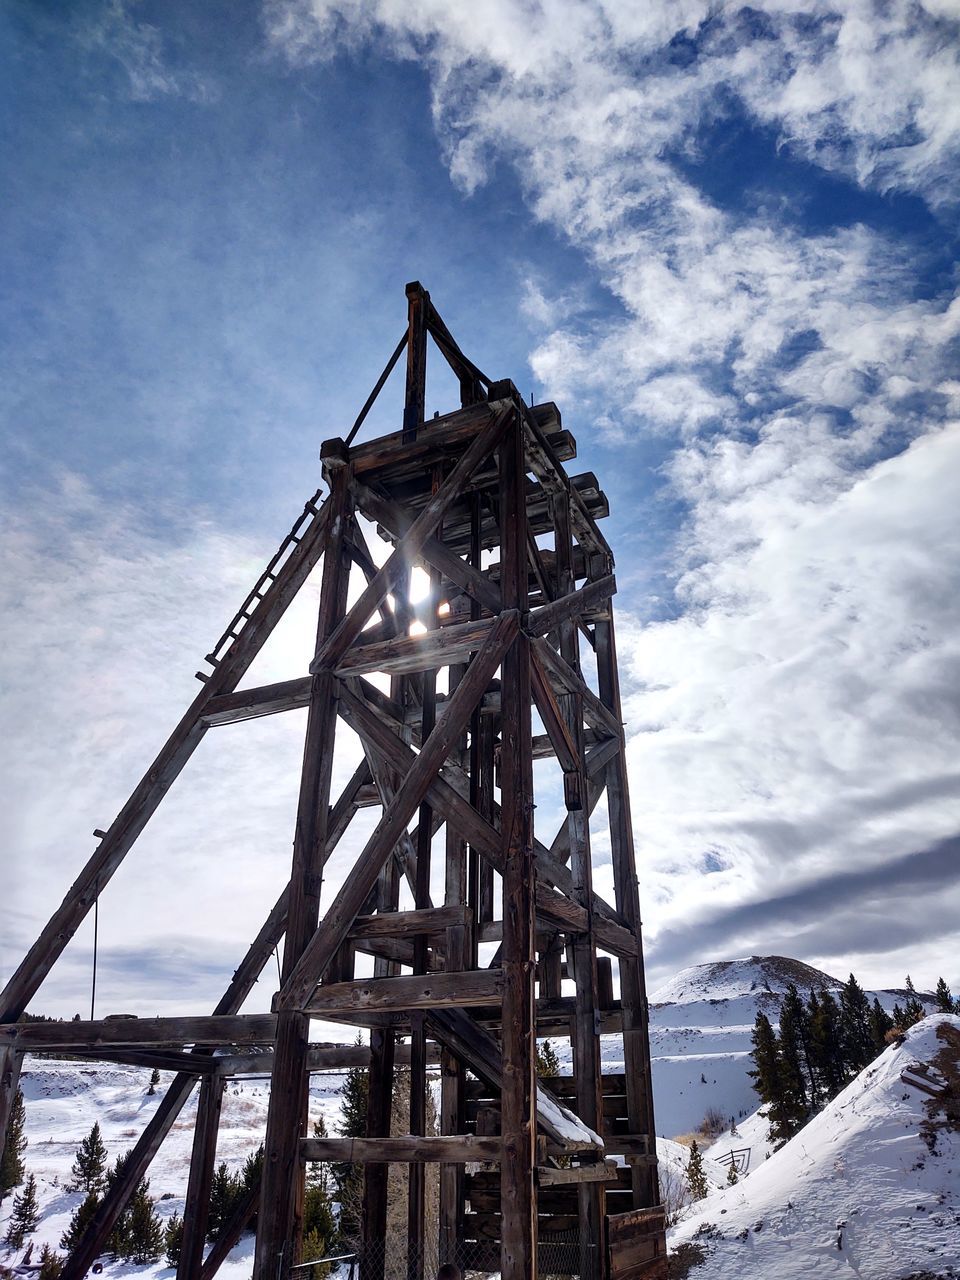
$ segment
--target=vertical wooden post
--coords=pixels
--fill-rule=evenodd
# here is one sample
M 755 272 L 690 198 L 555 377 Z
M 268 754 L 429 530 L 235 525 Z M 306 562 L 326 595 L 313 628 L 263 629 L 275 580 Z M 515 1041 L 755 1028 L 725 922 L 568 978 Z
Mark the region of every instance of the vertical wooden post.
M 502 1056 L 501 1268 L 504 1280 L 529 1280 L 537 1274 L 537 1221 L 534 1182 L 536 1125 L 534 1074 L 535 1052 L 534 981 L 535 966 L 532 759 L 529 641 L 522 631 L 504 656 L 501 671 L 502 778 L 501 815 L 503 866 L 503 945 Z M 517 608 L 525 616 L 527 605 L 525 474 L 523 441 L 518 418 L 499 449 L 501 550 L 501 585 L 504 609 Z
M 586 910 L 587 929 L 571 938 L 576 1011 L 571 1032 L 578 1116 L 599 1134 L 603 1129 L 601 1068 L 598 1019 L 598 995 L 595 940 L 593 934 L 593 896 L 589 820 L 584 805 L 588 787 L 584 767 L 582 698 L 568 692 L 557 699 L 581 764 L 577 777 L 565 778 L 568 839 L 575 900 Z M 584 1183 L 578 1189 L 578 1213 L 580 1233 L 580 1273 L 582 1280 L 601 1280 L 605 1257 L 604 1234 L 605 1194 L 601 1183 Z M 573 547 L 570 528 L 569 495 L 565 489 L 556 494 L 552 503 L 554 525 L 558 598 L 576 589 L 572 566 Z M 576 622 L 569 619 L 560 624 L 560 653 L 568 665 L 580 675 L 580 651 Z
M 416 440 L 418 427 L 425 417 L 425 384 L 427 329 L 426 325 L 429 302 L 429 295 L 417 280 L 406 284 L 406 294 L 408 301 L 408 328 L 405 403 L 403 421 L 403 443 L 411 443 Z
M 635 958 L 620 957 L 619 962 L 628 1114 L 631 1133 L 649 1136 L 651 1143 L 655 1142 L 655 1136 L 649 1038 L 649 1014 L 642 957 L 641 926 L 633 832 L 630 818 L 629 795 L 625 753 L 621 728 L 621 749 L 606 766 L 607 795 L 616 905 L 637 938 L 639 952 Z M 614 627 L 612 620 L 597 622 L 595 630 L 599 696 L 618 721 L 622 722 Z M 644 1208 L 660 1203 L 656 1164 L 632 1161 L 633 1207 Z
M 184 1213 L 184 1231 L 177 1271 L 177 1280 L 199 1280 L 209 1216 L 210 1197 L 213 1179 L 221 1108 L 226 1081 L 221 1076 L 203 1077 L 200 1089 Z
M 23 1054 L 6 1045 L 0 1052 L 0 1160 L 2 1160 L 6 1144 L 8 1125 L 18 1087 Z
M 307 1069 L 309 1019 L 296 1009 L 279 1011 L 266 1131 L 262 1191 L 253 1274 L 255 1280 L 278 1280 L 288 1274 L 301 1233 L 304 1172 L 298 1146 L 306 1125 L 309 1077 Z M 330 808 L 330 790 L 337 711 L 333 672 L 323 671 L 314 676 L 308 714 L 294 846 L 282 980 L 289 976 L 317 928 L 323 863 Z M 332 512 L 323 568 L 316 648 L 323 644 L 344 615 L 350 563 L 345 544 L 350 521 L 349 466 L 333 466 L 330 473 Z

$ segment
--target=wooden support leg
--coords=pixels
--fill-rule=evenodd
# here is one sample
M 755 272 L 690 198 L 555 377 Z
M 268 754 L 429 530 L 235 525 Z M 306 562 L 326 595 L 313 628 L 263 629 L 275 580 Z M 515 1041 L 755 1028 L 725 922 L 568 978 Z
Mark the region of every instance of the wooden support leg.
M 503 955 L 502 1050 L 503 1054 L 501 1200 L 502 1213 L 501 1264 L 503 1280 L 529 1280 L 537 1274 L 537 1221 L 534 1182 L 536 1122 L 534 1076 L 535 1048 L 534 985 L 534 878 L 532 811 L 532 750 L 529 642 L 522 632 L 505 654 L 502 665 L 502 762 L 501 817 L 503 869 Z M 512 427 L 499 452 L 503 607 L 525 609 L 527 584 L 524 490 L 525 474 L 522 440 L 517 424 Z
M 647 1135 L 654 1144 L 655 1136 L 649 1042 L 649 1016 L 642 959 L 641 928 L 633 833 L 629 815 L 629 796 L 625 752 L 622 748 L 606 766 L 607 800 L 617 909 L 637 938 L 638 954 L 635 958 L 621 957 L 619 962 L 628 1114 L 631 1131 L 638 1135 Z M 621 717 L 619 682 L 613 621 L 601 621 L 595 626 L 599 697 L 619 721 Z M 660 1203 L 656 1162 L 632 1162 L 633 1203 L 636 1208 L 650 1207 Z
M 7 1046 L 0 1050 L 0 1160 L 2 1160 L 7 1138 L 7 1129 L 17 1092 L 23 1055 L 19 1051 Z
M 184 1214 L 184 1231 L 177 1271 L 177 1280 L 199 1280 L 209 1216 L 210 1196 L 213 1180 L 220 1115 L 226 1080 L 219 1077 L 207 1077 L 201 1083 Z
M 304 1171 L 298 1146 L 307 1122 L 309 1019 L 295 1008 L 279 1009 L 266 1133 L 262 1192 L 253 1275 L 255 1280 L 281 1280 L 295 1261 L 301 1238 Z M 329 803 L 336 722 L 336 682 L 331 672 L 318 673 L 314 678 L 308 715 L 294 845 L 283 974 L 286 981 L 316 930 L 330 813 Z M 324 558 L 317 636 L 318 648 L 328 638 L 345 613 L 350 561 L 345 539 L 350 525 L 349 467 L 338 467 L 331 477 L 331 527 Z

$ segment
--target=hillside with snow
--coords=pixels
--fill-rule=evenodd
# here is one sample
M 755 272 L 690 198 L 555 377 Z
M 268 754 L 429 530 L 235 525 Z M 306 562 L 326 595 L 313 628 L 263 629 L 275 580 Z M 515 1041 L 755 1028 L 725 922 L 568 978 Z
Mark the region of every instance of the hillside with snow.
M 836 992 L 843 983 L 839 979 L 792 958 L 777 956 L 755 956 L 688 967 L 651 995 L 650 1034 L 657 1134 L 670 1138 L 695 1131 L 709 1106 L 740 1122 L 756 1109 L 757 1098 L 747 1073 L 750 1068 L 751 1037 L 757 1013 L 763 1011 L 776 1025 L 782 996 L 792 982 L 805 997 L 813 990 L 829 989 Z M 875 997 L 889 1014 L 897 1003 L 903 1004 L 909 993 L 899 988 L 865 992 L 871 1003 Z M 935 1005 L 933 997 L 919 992 L 917 997 L 931 1012 Z
M 773 1280 L 798 1280 L 802 1277 L 856 1276 L 863 1280 L 926 1280 L 957 1275 L 960 1267 L 960 1018 L 937 1014 L 912 1027 L 901 1046 L 888 1048 L 793 1139 L 761 1163 L 736 1186 L 713 1190 L 671 1234 L 671 1247 L 697 1264 L 689 1274 L 697 1280 L 740 1280 L 744 1275 Z M 944 1084 L 947 1092 L 932 1096 Z

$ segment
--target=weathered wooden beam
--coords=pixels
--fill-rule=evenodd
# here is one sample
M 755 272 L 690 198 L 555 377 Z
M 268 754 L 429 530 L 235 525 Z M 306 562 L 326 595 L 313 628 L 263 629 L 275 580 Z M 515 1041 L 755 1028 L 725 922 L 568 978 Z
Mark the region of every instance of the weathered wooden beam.
M 307 1117 L 309 1078 L 307 1065 L 309 1021 L 293 1008 L 280 1008 L 277 1012 L 274 1071 L 272 1075 L 265 1137 L 261 1197 L 253 1270 L 254 1280 L 275 1280 L 296 1258 L 302 1233 L 304 1183 L 297 1145 Z M 330 671 L 315 674 L 308 711 L 293 846 L 282 979 L 287 981 L 317 928 L 323 868 L 326 860 L 331 817 L 330 796 L 336 729 L 336 681 Z M 353 523 L 348 468 L 330 463 L 330 532 L 323 564 L 316 636 L 317 647 L 322 646 L 344 618 L 351 565 L 347 541 Z
M 460 971 L 378 978 L 365 978 L 319 986 L 307 1002 L 306 1011 L 314 1016 L 346 1011 L 400 1011 L 451 1006 L 464 1007 L 494 1005 L 499 1003 L 503 988 L 503 974 L 498 970 L 484 969 L 475 971 Z
M 201 715 L 202 723 L 208 727 L 235 723 L 291 710 L 304 709 L 309 705 L 312 683 L 312 677 L 304 676 L 264 686 L 241 690 L 211 698 Z
M 506 427 L 512 409 L 491 406 L 495 411 L 491 420 L 465 450 L 438 491 L 433 495 L 383 566 L 327 640 L 320 646 L 310 668 L 311 672 L 336 668 L 346 651 L 356 641 L 372 612 L 408 570 L 408 565 L 417 558 L 426 540 L 434 531 L 449 506 L 457 497 L 476 465 L 495 449 Z
M 525 629 L 532 637 L 546 636 L 563 622 L 592 611 L 615 594 L 617 589 L 615 575 L 608 574 L 588 584 L 579 590 L 571 592 L 532 612 Z
M 83 1060 L 111 1062 L 173 1072 L 185 1072 L 200 1077 L 217 1074 L 219 1058 L 206 1057 L 186 1051 L 164 1051 L 160 1049 L 140 1049 L 124 1046 L 114 1049 L 84 1047 Z
M 410 1136 L 371 1138 L 306 1138 L 301 1141 L 301 1156 L 304 1161 L 367 1163 L 465 1163 L 469 1162 L 494 1163 L 499 1161 L 501 1152 L 501 1139 L 494 1137 L 478 1137 L 474 1135 Z
M 618 1178 L 618 1167 L 613 1160 L 604 1160 L 591 1164 L 560 1168 L 538 1168 L 537 1173 L 538 1187 L 543 1188 L 561 1186 L 574 1186 L 587 1182 L 615 1183 Z
M 127 1017 L 94 1021 L 36 1022 L 0 1025 L 0 1043 L 23 1051 L 80 1050 L 91 1048 L 127 1045 L 137 1047 L 149 1045 L 198 1045 L 263 1044 L 273 1042 L 277 1021 L 273 1014 L 235 1014 L 156 1018 Z
M 2 1160 L 5 1148 L 8 1124 L 18 1088 L 23 1053 L 11 1047 L 2 1047 L 0 1051 L 0 1160 Z
M 621 736 L 622 726 L 616 717 L 560 655 L 541 637 L 532 642 L 533 648 L 558 691 L 575 694 L 582 699 L 584 719 L 594 728 L 610 736 Z
M 354 866 L 316 933 L 284 984 L 277 1001 L 278 1008 L 303 1008 L 367 898 L 384 863 L 453 747 L 519 628 L 516 610 L 500 615 L 483 648 L 474 658 L 456 691 L 446 704 L 434 730 L 428 737 Z
M 424 933 L 434 934 L 455 926 L 465 926 L 470 911 L 464 905 L 454 904 L 425 910 L 382 912 L 356 918 L 348 934 L 352 939 L 375 938 L 391 936 L 409 937 Z
M 492 628 L 494 619 L 459 623 L 417 636 L 401 636 L 371 644 L 355 645 L 343 655 L 336 670 L 337 676 L 350 676 L 373 672 L 388 674 L 402 674 L 427 671 L 464 661 L 482 646 Z
M 246 1191 L 221 1229 L 202 1265 L 199 1275 L 199 1280 L 212 1280 L 222 1264 L 243 1235 L 259 1206 L 261 1194 L 261 1179 L 258 1178 Z
M 218 1076 L 204 1079 L 201 1084 L 183 1217 L 183 1234 L 177 1269 L 177 1280 L 198 1280 L 201 1268 L 209 1218 L 210 1198 L 213 1180 L 221 1109 L 226 1080 Z

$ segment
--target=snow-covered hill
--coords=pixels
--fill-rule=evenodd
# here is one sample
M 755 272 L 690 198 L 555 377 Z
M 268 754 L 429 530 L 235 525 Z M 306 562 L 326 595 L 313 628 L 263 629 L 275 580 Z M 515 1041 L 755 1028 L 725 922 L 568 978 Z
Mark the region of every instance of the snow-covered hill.
M 903 1045 L 886 1050 L 791 1141 L 760 1164 L 736 1186 L 712 1191 L 672 1233 L 671 1245 L 702 1253 L 704 1261 L 690 1274 L 698 1280 L 741 1280 L 745 1276 L 774 1280 L 798 1280 L 802 1277 L 856 1276 L 863 1280 L 927 1280 L 959 1274 L 960 1252 L 960 1018 L 938 1015 L 926 1018 L 909 1031 Z M 931 1066 L 931 1081 L 945 1080 L 953 1095 L 931 1097 L 916 1066 Z
M 749 1080 L 751 1036 L 757 1013 L 762 1010 L 776 1024 L 782 996 L 792 982 L 803 995 L 822 989 L 837 990 L 842 984 L 837 978 L 794 959 L 780 956 L 752 957 L 687 967 L 651 996 L 651 1048 L 657 1133 L 670 1138 L 696 1130 L 709 1106 L 739 1121 L 754 1111 L 758 1102 Z M 870 1002 L 876 997 L 889 1014 L 896 1003 L 904 1004 L 909 994 L 904 990 L 866 991 Z M 919 993 L 918 998 L 932 1011 L 935 1003 L 932 996 Z

